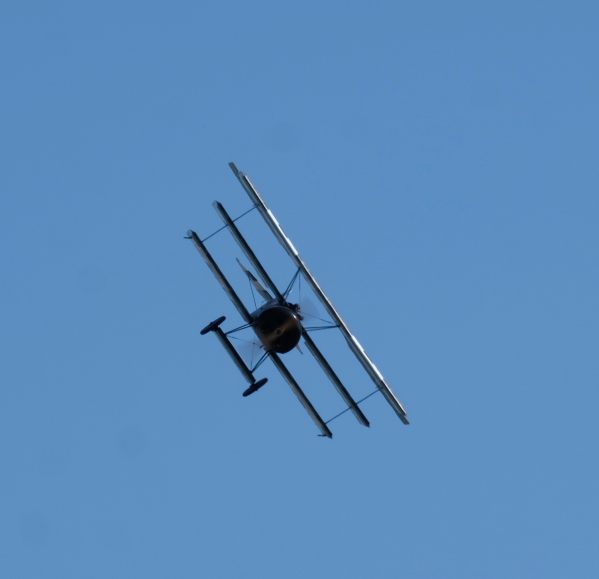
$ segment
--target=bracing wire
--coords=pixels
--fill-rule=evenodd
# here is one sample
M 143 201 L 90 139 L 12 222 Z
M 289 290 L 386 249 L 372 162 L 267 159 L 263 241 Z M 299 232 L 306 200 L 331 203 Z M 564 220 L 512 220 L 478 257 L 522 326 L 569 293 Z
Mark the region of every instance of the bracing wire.
M 226 332 L 225 333 L 226 336 L 230 336 L 232 334 L 237 332 L 248 328 L 252 326 L 252 324 L 251 323 L 247 323 L 240 326 Z
M 269 352 L 265 352 L 260 358 L 254 367 L 253 367 L 251 371 L 252 373 L 256 371 L 260 365 L 264 362 L 269 355 Z
M 328 426 L 328 424 L 347 412 L 348 411 L 352 409 L 352 406 L 349 406 L 325 422 Z M 359 400 L 355 403 L 355 406 L 358 406 L 367 399 L 375 394 L 381 390 L 378 387 L 377 389 L 373 391 L 364 397 Z
M 203 243 L 205 242 L 220 232 L 228 227 L 228 224 L 226 224 L 221 227 L 200 241 L 204 242 Z M 254 204 L 252 207 L 234 219 L 232 219 L 232 223 L 237 221 L 258 207 Z
M 292 278 L 287 287 L 283 293 L 284 298 L 287 299 L 287 298 L 293 287 L 300 273 L 300 269 L 298 268 L 294 274 Z

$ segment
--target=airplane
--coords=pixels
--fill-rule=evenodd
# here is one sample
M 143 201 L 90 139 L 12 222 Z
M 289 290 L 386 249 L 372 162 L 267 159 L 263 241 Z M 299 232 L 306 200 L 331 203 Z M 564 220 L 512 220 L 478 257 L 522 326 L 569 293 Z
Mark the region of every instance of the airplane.
M 214 201 L 213 205 L 225 225 L 202 240 L 194 230 L 188 230 L 186 238 L 191 240 L 244 321 L 243 325 L 225 332 L 221 327 L 226 318 L 222 315 L 201 329 L 201 335 L 214 333 L 249 384 L 242 396 L 248 396 L 255 393 L 267 383 L 267 377 L 256 380 L 254 373 L 266 359 L 270 359 L 314 422 L 320 432 L 319 436 L 333 438 L 328 424 L 347 411 L 351 411 L 359 423 L 367 427 L 371 425 L 358 404 L 379 391 L 403 423 L 409 424 L 405 409 L 385 379 L 341 317 L 312 274 L 296 249 L 248 177 L 231 162 L 229 166 L 249 197 L 253 207 L 233 220 L 220 202 Z M 344 337 L 349 348 L 376 386 L 376 390 L 357 402 L 353 398 L 311 337 L 310 331 L 323 328 L 311 328 L 306 325 L 299 305 L 288 301 L 289 294 L 299 275 L 307 282 L 333 322 L 329 327 L 338 329 Z M 347 405 L 345 410 L 325 422 L 282 361 L 280 356 L 298 348 L 301 340 L 319 364 Z M 291 282 L 283 292 L 276 286 L 237 227 L 236 222 L 254 209 L 258 211 L 297 269 Z M 235 291 L 208 250 L 205 241 L 223 229 L 227 229 L 256 272 L 262 283 L 238 260 L 253 289 L 262 297 L 265 302 L 252 313 L 248 310 Z M 247 365 L 229 338 L 233 333 L 252 327 L 265 353 L 252 368 Z

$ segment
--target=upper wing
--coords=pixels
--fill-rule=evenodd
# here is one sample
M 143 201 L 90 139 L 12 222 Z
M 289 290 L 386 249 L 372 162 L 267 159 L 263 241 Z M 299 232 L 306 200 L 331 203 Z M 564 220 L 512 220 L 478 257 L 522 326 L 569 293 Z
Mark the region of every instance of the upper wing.
M 398 416 L 404 424 L 409 424 L 406 411 L 387 383 L 384 377 L 367 355 L 362 346 L 351 332 L 315 279 L 300 256 L 297 250 L 284 232 L 276 219 L 246 175 L 239 171 L 233 162 L 228 164 L 248 194 L 252 202 L 256 207 L 273 233 L 295 264 L 301 271 L 330 317 L 335 321 L 346 340 L 349 347 Z

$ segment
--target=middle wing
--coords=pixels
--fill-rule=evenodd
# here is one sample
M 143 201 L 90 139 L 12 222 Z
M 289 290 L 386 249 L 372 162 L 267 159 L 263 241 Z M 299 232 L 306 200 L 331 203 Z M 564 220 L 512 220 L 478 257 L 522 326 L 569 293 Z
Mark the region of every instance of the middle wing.
M 280 303 L 285 303 L 286 299 L 274 283 L 237 227 L 221 203 L 215 201 L 214 206 L 236 242 L 254 267 L 261 279 Z M 370 426 L 362 411 L 340 380 L 318 348 L 306 330 L 302 327 L 302 334 L 307 347 L 346 403 L 358 421 L 365 426 Z M 238 259 L 239 264 L 262 297 L 267 300 L 272 299 L 270 295 L 259 283 L 250 271 L 245 268 Z M 310 409 L 302 402 L 307 409 L 310 414 Z M 322 430 L 321 423 L 316 422 Z M 301 402 L 303 393 L 299 397 Z

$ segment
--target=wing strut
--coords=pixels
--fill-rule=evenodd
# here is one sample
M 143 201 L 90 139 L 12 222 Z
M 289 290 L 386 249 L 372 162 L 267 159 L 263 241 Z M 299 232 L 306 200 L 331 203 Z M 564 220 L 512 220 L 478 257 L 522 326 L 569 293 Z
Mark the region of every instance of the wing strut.
M 247 176 L 238 170 L 234 163 L 228 163 L 231 169 L 246 191 L 252 202 L 258 209 L 264 220 L 297 267 L 302 271 L 306 280 L 310 285 L 327 312 L 338 325 L 350 349 L 393 409 L 404 424 L 409 424 L 406 412 L 401 403 L 389 386 L 381 373 L 370 359 L 361 345 L 349 329 L 319 285 L 309 270 L 290 240 L 285 234 L 278 222 L 257 191 Z

